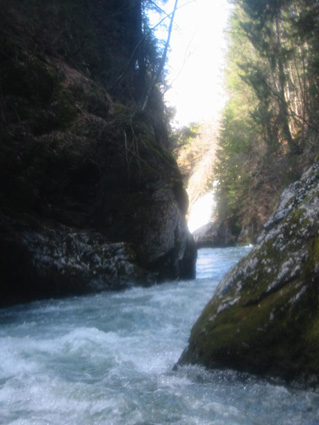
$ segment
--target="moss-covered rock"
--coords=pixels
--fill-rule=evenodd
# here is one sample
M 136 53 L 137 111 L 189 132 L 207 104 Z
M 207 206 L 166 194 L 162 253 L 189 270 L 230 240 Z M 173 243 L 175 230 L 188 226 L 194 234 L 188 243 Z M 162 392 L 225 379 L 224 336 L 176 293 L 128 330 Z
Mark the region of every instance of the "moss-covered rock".
M 250 254 L 229 272 L 219 285 L 215 294 L 192 329 L 189 345 L 180 359 L 180 363 L 199 363 L 211 368 L 216 367 L 229 367 L 267 376 L 279 377 L 289 380 L 299 380 L 312 384 L 318 384 L 319 380 L 319 214 L 319 164 L 314 164 L 300 180 L 287 188 L 282 195 L 280 204 L 268 221 L 257 245 Z

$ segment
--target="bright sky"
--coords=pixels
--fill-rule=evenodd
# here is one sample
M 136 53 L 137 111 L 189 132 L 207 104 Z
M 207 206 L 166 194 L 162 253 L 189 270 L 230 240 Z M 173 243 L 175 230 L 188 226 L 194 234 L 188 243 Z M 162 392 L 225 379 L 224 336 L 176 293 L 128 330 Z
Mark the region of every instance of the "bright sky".
M 206 121 L 214 118 L 224 105 L 225 98 L 222 87 L 224 56 L 226 48 L 224 33 L 230 8 L 226 0 L 179 0 L 178 9 L 175 16 L 175 23 L 170 45 L 171 49 L 169 56 L 168 69 L 169 73 L 168 81 L 173 87 L 166 93 L 166 99 L 169 104 L 177 108 L 176 120 L 179 125 L 184 125 L 190 122 Z M 169 13 L 173 10 L 174 0 L 169 0 L 164 9 Z
M 171 37 L 167 81 L 172 87 L 166 94 L 166 102 L 176 108 L 175 124 L 179 127 L 194 122 L 215 122 L 225 103 L 226 98 L 223 88 L 223 74 L 225 62 L 226 45 L 225 32 L 230 11 L 230 6 L 227 0 L 179 0 L 174 22 L 174 28 Z M 200 198 L 191 210 L 188 224 L 191 231 L 195 230 L 211 220 L 212 213 L 214 206 L 214 196 L 211 192 Z M 175 0 L 169 0 L 165 6 L 166 13 L 171 13 L 174 6 Z M 163 28 L 157 32 L 157 37 L 166 40 L 167 32 Z M 155 16 L 150 19 L 153 26 L 160 18 Z

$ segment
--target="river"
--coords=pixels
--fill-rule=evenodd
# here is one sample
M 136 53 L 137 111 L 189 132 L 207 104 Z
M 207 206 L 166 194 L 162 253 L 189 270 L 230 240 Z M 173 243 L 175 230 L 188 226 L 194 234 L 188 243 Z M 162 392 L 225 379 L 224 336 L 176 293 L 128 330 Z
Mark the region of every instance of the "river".
M 187 282 L 170 282 L 146 288 L 136 287 L 120 292 L 111 292 L 57 300 L 50 300 L 21 305 L 0 310 L 0 424 L 7 425 L 192 425 L 319 425 L 319 392 L 307 391 L 269 382 L 232 371 L 207 371 L 201 367 L 187 366 L 174 371 L 172 369 L 186 345 L 191 327 L 210 298 L 218 282 L 230 267 L 248 252 L 249 248 L 229 248 L 225 249 L 204 249 L 199 252 L 197 280 Z

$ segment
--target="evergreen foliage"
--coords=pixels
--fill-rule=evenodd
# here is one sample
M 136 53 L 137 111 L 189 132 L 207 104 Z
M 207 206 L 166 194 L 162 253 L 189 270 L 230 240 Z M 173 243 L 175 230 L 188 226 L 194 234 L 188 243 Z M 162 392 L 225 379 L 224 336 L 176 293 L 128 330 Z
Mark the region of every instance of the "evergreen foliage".
M 242 238 L 253 238 L 260 230 L 284 186 L 299 176 L 305 167 L 312 163 L 319 151 L 318 141 L 319 125 L 318 115 L 319 109 L 319 47 L 318 43 L 319 15 L 319 3 L 315 0 L 306 1 L 288 0 L 233 0 L 234 7 L 229 26 L 230 45 L 228 58 L 227 85 L 229 100 L 223 113 L 221 136 L 219 141 L 218 160 L 216 168 L 216 176 L 219 181 L 219 215 L 227 219 L 237 234 L 246 226 L 246 235 Z

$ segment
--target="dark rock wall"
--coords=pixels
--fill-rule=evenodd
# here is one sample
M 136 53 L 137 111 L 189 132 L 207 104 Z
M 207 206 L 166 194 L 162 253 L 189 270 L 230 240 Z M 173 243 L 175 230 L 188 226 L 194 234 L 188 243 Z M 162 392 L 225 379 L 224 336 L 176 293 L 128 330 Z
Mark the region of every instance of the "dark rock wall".
M 128 18 L 127 1 L 115 2 L 48 2 L 26 1 L 4 1 L 0 17 L 0 64 L 1 68 L 0 93 L 0 236 L 1 256 L 0 269 L 1 303 L 4 304 L 48 296 L 55 296 L 112 288 L 119 288 L 134 282 L 147 283 L 170 278 L 193 278 L 195 272 L 196 250 L 185 222 L 187 199 L 180 174 L 174 159 L 166 148 L 167 131 L 163 116 L 163 104 L 152 99 L 152 108 L 142 114 L 138 113 L 134 81 L 135 70 L 128 74 L 126 80 L 114 89 L 111 96 L 107 89 L 130 59 L 132 41 L 128 27 L 121 33 Z M 154 127 L 162 131 L 161 136 L 155 134 Z

